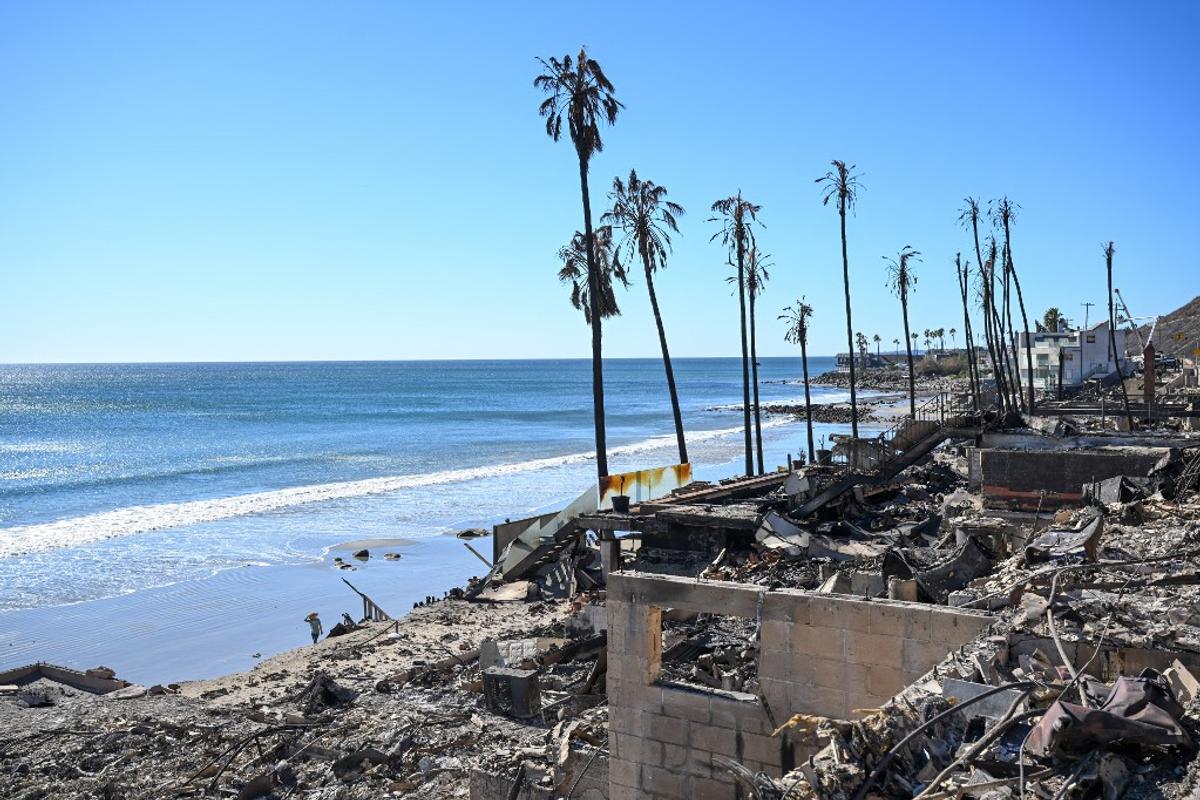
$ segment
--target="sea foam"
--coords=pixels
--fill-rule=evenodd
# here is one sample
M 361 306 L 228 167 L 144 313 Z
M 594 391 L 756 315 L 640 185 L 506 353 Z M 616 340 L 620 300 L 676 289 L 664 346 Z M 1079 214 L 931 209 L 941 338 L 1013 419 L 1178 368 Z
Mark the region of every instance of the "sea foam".
M 595 459 L 594 453 L 584 452 L 511 463 L 407 475 L 381 477 L 294 487 L 220 498 L 128 507 L 45 523 L 0 528 L 0 558 L 17 556 L 88 544 L 124 536 L 275 511 L 301 505 L 400 491 L 407 489 L 500 477 L 591 462 Z M 674 434 L 654 437 L 609 449 L 610 457 L 674 448 Z M 741 427 L 696 432 L 687 435 L 688 443 L 698 443 L 741 432 Z M 764 428 L 786 424 L 788 420 L 770 420 L 763 423 Z

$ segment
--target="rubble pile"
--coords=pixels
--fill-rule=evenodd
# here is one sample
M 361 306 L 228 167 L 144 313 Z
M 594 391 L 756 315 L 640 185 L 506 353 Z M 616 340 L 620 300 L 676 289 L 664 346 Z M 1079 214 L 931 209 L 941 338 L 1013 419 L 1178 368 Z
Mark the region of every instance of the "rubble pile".
M 335 638 L 264 661 L 250 673 L 162 688 L 128 687 L 93 695 L 43 678 L 0 690 L 0 797 L 125 799 L 216 796 L 240 798 L 511 798 L 608 797 L 608 676 L 609 652 L 606 578 L 615 569 L 753 585 L 760 600 L 780 588 L 987 611 L 955 644 L 988 627 L 882 706 L 894 683 L 848 721 L 797 713 L 773 731 L 813 741 L 812 757 L 785 763 L 783 777 L 756 773 L 729 757 L 712 761 L 743 787 L 742 796 L 834 800 L 1180 797 L 1200 785 L 1195 756 L 1200 719 L 1200 448 L 1186 438 L 1145 475 L 1120 475 L 1079 487 L 1084 500 L 1046 511 L 985 507 L 985 492 L 970 490 L 969 449 L 956 445 L 993 425 L 988 415 L 972 415 L 969 426 L 915 420 L 907 446 L 943 439 L 891 471 L 859 472 L 828 464 L 712 484 L 694 482 L 646 502 L 589 508 L 505 525 L 524 525 L 484 578 L 425 602 L 402 621 L 349 621 Z M 688 615 L 663 602 L 659 682 L 760 698 L 760 651 L 766 626 L 748 603 L 739 617 L 708 606 Z M 1069 436 L 1089 427 L 1057 419 L 1020 435 Z M 902 674 L 905 683 L 943 655 L 937 652 Z M 681 741 L 671 753 L 680 770 L 691 762 Z M 704 714 L 689 722 L 692 739 L 704 739 Z M 761 682 L 776 680 L 764 655 Z M 826 597 L 821 604 L 866 605 Z
M 723 765 L 747 790 L 757 785 L 757 796 L 863 800 L 867 797 L 943 799 L 966 797 L 997 799 L 1024 797 L 1183 797 L 1200 785 L 1196 746 L 1200 729 L 1200 503 L 1188 496 L 1171 502 L 1160 495 L 1062 511 L 1021 535 L 1002 520 L 989 520 L 954 494 L 943 496 L 945 518 L 995 562 L 941 602 L 996 610 L 999 615 L 990 632 L 955 652 L 879 711 L 857 722 L 821 720 L 815 729 L 824 749 L 782 779 L 750 773 L 736 762 Z M 801 714 L 785 727 L 813 724 Z
M 856 369 L 856 386 L 860 389 L 906 392 L 909 390 L 907 369 L 899 367 L 886 368 Z M 964 392 L 969 390 L 969 380 L 964 376 L 935 376 L 917 374 L 915 381 L 917 392 Z M 849 372 L 830 371 L 816 377 L 810 382 L 814 385 L 849 389 Z

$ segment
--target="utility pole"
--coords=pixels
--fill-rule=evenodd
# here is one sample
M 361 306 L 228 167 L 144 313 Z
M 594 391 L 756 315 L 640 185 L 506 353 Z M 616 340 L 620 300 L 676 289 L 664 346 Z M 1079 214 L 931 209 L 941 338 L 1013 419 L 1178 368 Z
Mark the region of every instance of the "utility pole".
M 1080 304 L 1085 308 L 1085 322 L 1083 327 L 1084 331 L 1088 329 L 1088 317 L 1090 309 L 1096 304 L 1089 302 L 1085 302 Z

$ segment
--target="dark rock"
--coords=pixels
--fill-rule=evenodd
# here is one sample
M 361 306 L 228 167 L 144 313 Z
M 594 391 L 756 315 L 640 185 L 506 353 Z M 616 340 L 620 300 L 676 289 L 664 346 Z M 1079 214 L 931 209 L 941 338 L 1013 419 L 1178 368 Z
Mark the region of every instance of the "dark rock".
M 316 674 L 297 698 L 297 704 L 305 714 L 312 715 L 328 708 L 341 708 L 353 702 L 357 694 L 354 690 L 343 686 L 337 683 L 326 673 L 322 671 Z
M 256 800 L 271 796 L 273 787 L 272 773 L 269 772 L 258 775 L 245 784 L 239 791 L 237 796 L 238 800 Z

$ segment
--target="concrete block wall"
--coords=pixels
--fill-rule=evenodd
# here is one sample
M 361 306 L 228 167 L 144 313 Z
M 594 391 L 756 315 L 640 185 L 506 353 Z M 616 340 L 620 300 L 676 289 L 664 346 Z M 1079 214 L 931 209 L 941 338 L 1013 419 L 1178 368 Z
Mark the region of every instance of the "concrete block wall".
M 1082 501 L 1083 484 L 1123 475 L 1144 477 L 1167 450 L 1159 448 L 1097 448 L 1090 450 L 1014 450 L 982 449 L 977 451 L 978 477 L 987 507 L 1032 510 L 1039 508 L 1056 508 L 1065 504 L 1076 504 Z
M 608 688 L 610 723 L 609 798 L 736 798 L 733 780 L 711 761 L 716 754 L 735 758 L 752 769 L 779 775 L 802 762 L 813 751 L 814 743 L 803 734 L 786 732 L 775 738 L 771 732 L 797 712 L 852 720 L 881 705 L 955 649 L 985 631 L 993 619 L 984 613 L 946 607 L 789 590 L 768 591 L 756 586 L 627 572 L 613 573 L 608 584 L 609 644 Z M 690 688 L 657 680 L 661 661 L 661 615 L 664 608 L 761 619 L 759 650 L 760 696 Z

